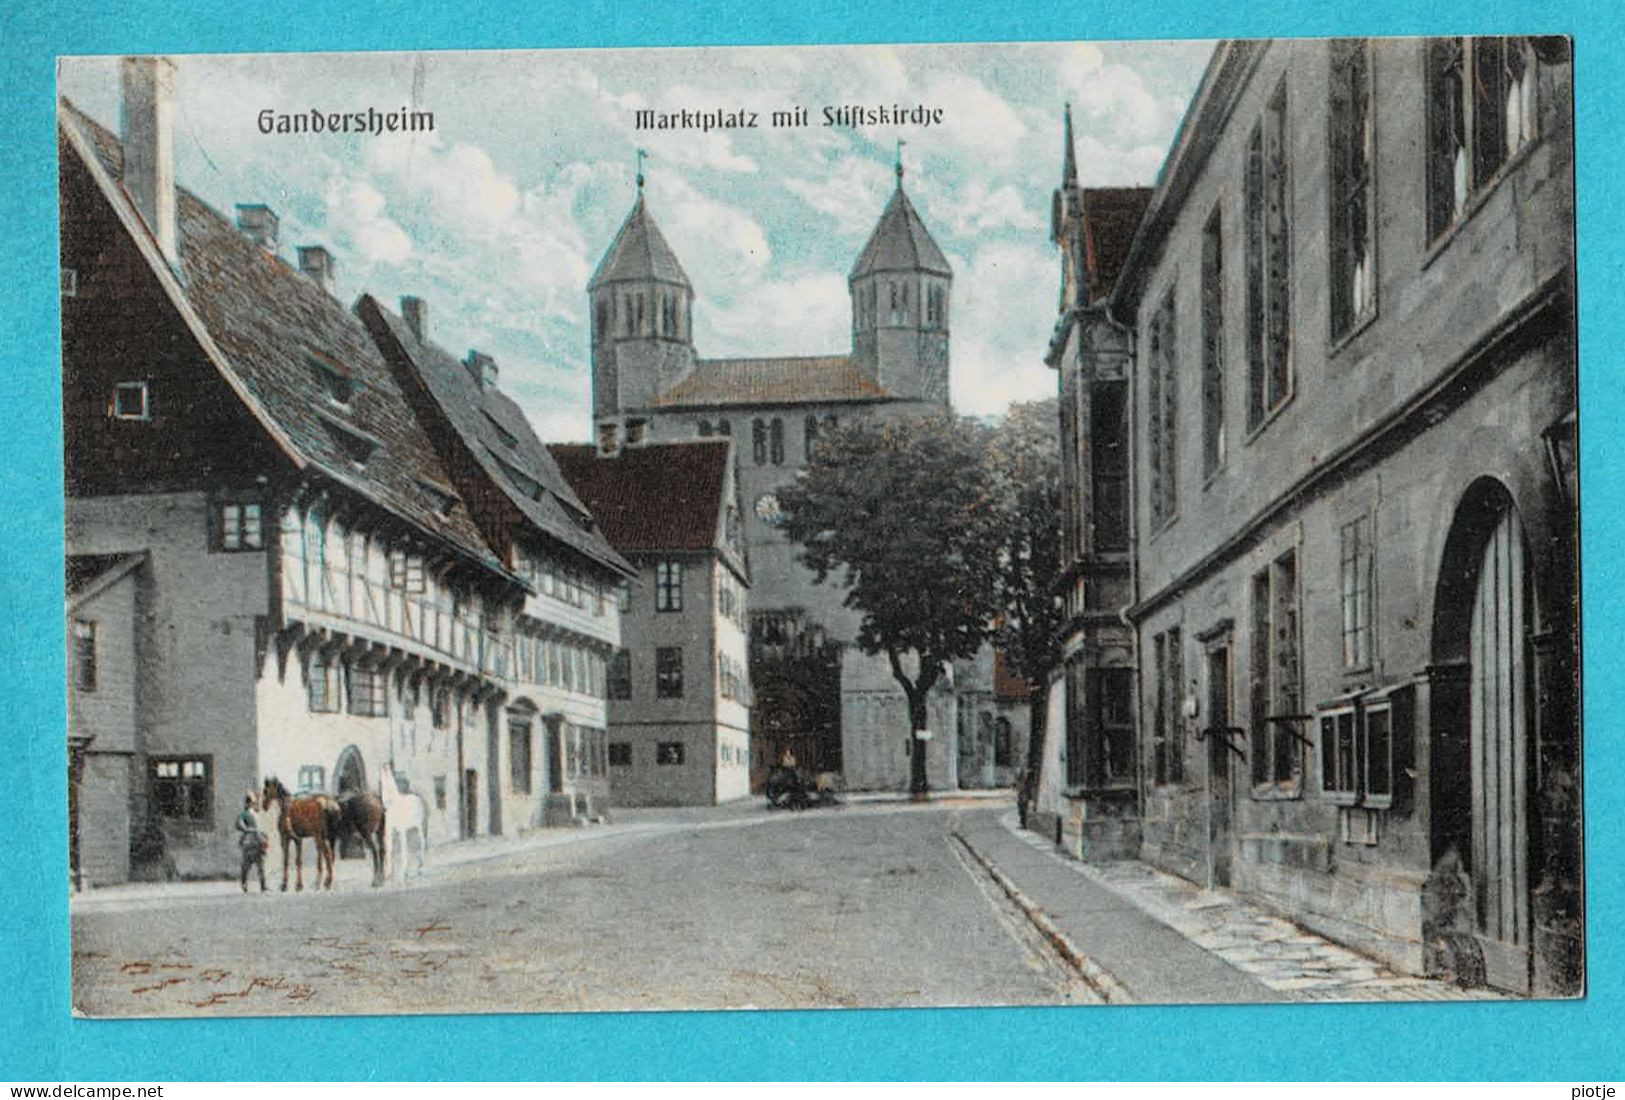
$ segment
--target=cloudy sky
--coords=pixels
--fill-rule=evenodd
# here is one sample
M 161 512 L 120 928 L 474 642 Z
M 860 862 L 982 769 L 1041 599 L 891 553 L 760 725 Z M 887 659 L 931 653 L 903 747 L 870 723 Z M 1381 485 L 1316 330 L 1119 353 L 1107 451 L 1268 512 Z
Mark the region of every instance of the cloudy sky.
M 524 404 L 545 439 L 586 439 L 589 433 L 587 281 L 633 200 L 634 149 L 645 149 L 648 204 L 696 287 L 695 342 L 701 357 L 828 354 L 849 349 L 848 272 L 892 189 L 894 141 L 905 139 L 906 187 L 953 266 L 952 391 L 956 408 L 981 415 L 1054 392 L 1041 357 L 1054 316 L 1059 266 L 1047 238 L 1049 197 L 1060 173 L 1062 104 L 1073 103 L 1080 174 L 1086 186 L 1151 183 L 1212 48 L 1207 42 L 177 57 L 177 149 L 179 182 L 224 212 L 240 202 L 267 202 L 281 215 L 283 255 L 299 244 L 324 243 L 338 258 L 338 291 L 348 302 L 365 290 L 388 302 L 409 293 L 429 300 L 434 339 L 456 353 L 475 346 L 497 358 L 504 388 Z M 259 112 L 395 110 L 405 105 L 435 113 L 432 135 L 263 135 L 255 122 Z M 119 120 L 116 59 L 63 59 L 59 90 L 113 129 Z M 701 133 L 636 131 L 636 110 L 757 110 L 764 128 Z M 823 105 L 940 107 L 942 125 L 845 129 L 819 126 Z M 813 124 L 799 130 L 766 128 L 770 110 L 807 106 Z

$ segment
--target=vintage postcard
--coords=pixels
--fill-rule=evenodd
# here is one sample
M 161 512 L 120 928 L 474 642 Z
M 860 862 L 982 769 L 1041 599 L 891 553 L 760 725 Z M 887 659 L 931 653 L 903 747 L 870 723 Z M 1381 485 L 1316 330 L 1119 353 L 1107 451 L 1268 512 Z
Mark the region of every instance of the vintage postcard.
M 73 1010 L 98 1017 L 1581 997 L 1586 986 L 1578 649 L 1573 70 L 1566 38 L 1508 37 L 434 53 L 64 57 L 58 63 Z

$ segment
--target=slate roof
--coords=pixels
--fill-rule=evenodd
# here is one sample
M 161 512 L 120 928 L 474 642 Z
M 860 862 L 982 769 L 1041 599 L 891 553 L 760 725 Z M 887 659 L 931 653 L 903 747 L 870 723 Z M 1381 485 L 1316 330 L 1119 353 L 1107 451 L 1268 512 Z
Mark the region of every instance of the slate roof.
M 893 396 L 855 365 L 847 355 L 812 357 L 718 359 L 697 361 L 693 372 L 654 398 L 654 407 L 704 407 L 890 400 Z
M 600 456 L 591 445 L 555 444 L 548 448 L 615 548 L 626 554 L 657 551 L 705 551 L 717 548 L 730 446 L 724 439 L 628 446 L 612 456 Z
M 1089 302 L 1100 302 L 1109 294 L 1129 254 L 1131 244 L 1152 197 L 1153 188 L 1092 188 L 1083 190 L 1083 223 Z
M 118 182 L 122 174 L 122 151 L 117 137 L 63 99 L 58 113 L 59 126 L 124 222 L 215 367 L 297 465 L 320 472 L 489 568 L 508 573 L 484 541 L 464 505 L 442 510 L 447 498 L 457 499 L 450 477 L 361 321 L 311 279 L 251 241 L 224 217 L 189 191 L 177 187 L 179 272 L 171 273 Z M 331 400 L 323 375 L 342 377 L 354 390 L 347 405 Z M 371 451 L 362 463 L 353 459 L 354 447 Z
M 894 191 L 875 228 L 851 272 L 852 279 L 877 271 L 924 271 L 951 277 L 951 268 L 900 184 Z
M 593 526 L 593 517 L 562 472 L 517 403 L 494 386 L 478 384 L 466 365 L 433 343 L 420 341 L 405 320 L 365 294 L 356 309 L 389 358 L 397 352 L 404 357 L 488 476 L 539 530 L 594 560 L 625 573 L 635 572 Z
M 692 291 L 691 285 L 678 259 L 649 213 L 640 189 L 637 199 L 588 285 L 589 292 L 604 283 L 631 280 L 655 280 L 677 284 Z

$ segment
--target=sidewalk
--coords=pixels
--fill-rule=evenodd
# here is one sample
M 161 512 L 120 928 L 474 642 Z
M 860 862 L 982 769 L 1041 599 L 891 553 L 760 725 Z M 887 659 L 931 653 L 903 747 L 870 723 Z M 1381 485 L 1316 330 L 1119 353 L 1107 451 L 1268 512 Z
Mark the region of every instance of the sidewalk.
M 1133 1000 L 1155 1002 L 1496 1000 L 1502 995 L 1483 989 L 1462 989 L 1445 982 L 1394 973 L 1377 962 L 1244 901 L 1225 890 L 1205 891 L 1191 883 L 1134 860 L 1091 865 L 1064 857 L 1042 837 L 1020 830 L 1014 813 L 968 817 L 960 828 L 967 841 L 1020 887 L 1080 951 L 1125 986 Z

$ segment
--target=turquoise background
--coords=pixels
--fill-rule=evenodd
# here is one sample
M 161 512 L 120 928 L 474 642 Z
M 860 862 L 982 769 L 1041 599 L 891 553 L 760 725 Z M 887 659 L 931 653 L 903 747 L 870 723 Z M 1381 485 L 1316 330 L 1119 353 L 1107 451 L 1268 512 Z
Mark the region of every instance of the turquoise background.
M 6 413 L 0 433 L 0 559 L 8 567 L 0 591 L 0 741 L 6 748 L 0 790 L 0 1001 L 12 1014 L 0 1031 L 0 1080 L 679 1078 L 712 1077 L 1315 1079 L 1326 1078 L 1618 1080 L 1625 1061 L 1614 1045 L 1625 1017 L 1625 955 L 1620 948 L 1625 754 L 1611 720 L 1625 696 L 1620 637 L 1625 615 L 1611 589 L 1619 566 L 1622 393 L 1610 367 L 1625 336 L 1619 305 L 1625 263 L 1616 182 L 1625 178 L 1618 0 L 1556 6 L 1523 0 L 1362 0 L 1334 12 L 1292 2 L 1081 2 L 743 3 L 727 0 L 631 5 L 599 0 L 532 6 L 319 1 L 279 4 L 130 0 L 116 5 L 34 5 L 0 13 L 0 232 L 8 271 L 0 297 L 0 364 Z M 1591 995 L 1563 1003 L 1036 1009 L 92 1022 L 69 1017 L 64 807 L 61 499 L 53 59 L 56 54 L 1007 40 L 1535 32 L 1576 36 L 1585 662 Z

